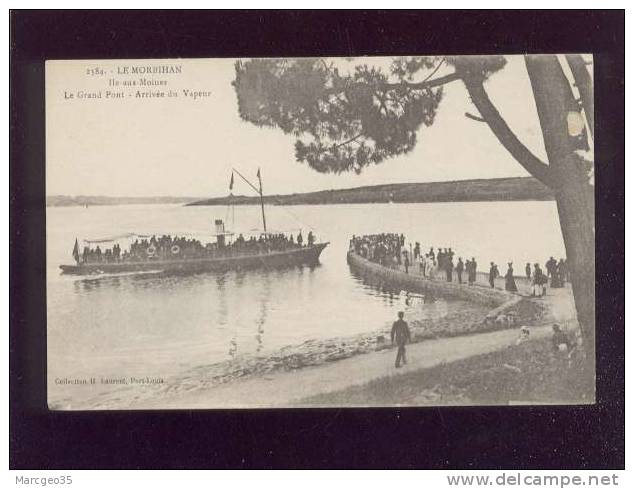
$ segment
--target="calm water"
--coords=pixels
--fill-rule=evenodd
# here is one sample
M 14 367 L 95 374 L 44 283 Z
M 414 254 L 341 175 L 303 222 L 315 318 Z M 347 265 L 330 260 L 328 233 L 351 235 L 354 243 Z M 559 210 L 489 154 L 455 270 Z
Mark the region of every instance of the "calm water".
M 319 239 L 331 241 L 321 257 L 321 266 L 269 271 L 252 271 L 165 277 L 151 274 L 86 278 L 59 275 L 58 264 L 74 262 L 71 255 L 74 239 L 93 239 L 127 233 L 190 234 L 205 240 L 215 218 L 227 219 L 230 228 L 233 216 L 225 207 L 186 207 L 175 205 L 156 205 L 47 208 L 48 284 L 48 330 L 49 378 L 94 375 L 169 375 L 195 366 L 247 355 L 262 354 L 307 340 L 351 335 L 376 330 L 391 323 L 397 310 L 418 307 L 416 313 L 440 318 L 461 304 L 441 301 L 423 309 L 418 305 L 406 306 L 403 297 L 386 295 L 351 275 L 345 256 L 350 235 L 385 231 L 402 232 L 413 241 L 420 241 L 424 248 L 450 245 L 460 257 L 475 256 L 481 267 L 493 259 L 504 273 L 507 261 L 514 261 L 516 273 L 521 275 L 525 261 L 544 261 L 549 255 L 564 256 L 555 204 L 550 202 L 395 204 L 269 207 L 266 220 L 270 228 L 284 230 L 313 227 Z M 234 230 L 245 231 L 259 227 L 260 207 L 236 207 Z

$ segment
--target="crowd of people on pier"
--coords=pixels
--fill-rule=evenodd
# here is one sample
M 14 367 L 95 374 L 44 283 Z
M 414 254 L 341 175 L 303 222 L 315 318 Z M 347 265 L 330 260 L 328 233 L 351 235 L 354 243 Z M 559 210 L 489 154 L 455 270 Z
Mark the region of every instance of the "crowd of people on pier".
M 466 284 L 471 287 L 476 283 L 478 266 L 474 256 L 465 260 L 460 255 L 456 259 L 456 254 L 451 247 L 431 247 L 426 253 L 419 242 L 408 244 L 404 235 L 395 233 L 353 235 L 349 243 L 349 252 L 360 256 L 372 262 L 409 273 L 416 273 L 428 278 L 463 284 L 463 275 L 466 274 Z M 524 272 L 533 296 L 542 296 L 546 294 L 546 288 L 549 281 L 552 288 L 564 287 L 570 279 L 566 260 L 562 258 L 558 261 L 552 255 L 546 262 L 543 270 L 539 263 L 526 263 Z M 407 323 L 404 319 L 404 311 L 399 311 L 397 320 L 393 323 L 390 335 L 391 341 L 397 348 L 395 367 L 400 369 L 403 364 L 407 364 L 406 345 L 412 341 L 412 336 Z M 564 352 L 569 360 L 577 344 L 576 340 L 557 324 L 553 324 L 552 349 L 558 353 Z M 516 277 L 512 262 L 508 262 L 504 279 L 504 289 L 510 292 L 518 292 Z M 490 262 L 486 276 L 489 287 L 495 288 L 497 279 L 501 276 L 498 266 L 495 262 Z M 520 328 L 520 333 L 516 343 L 520 344 L 530 339 L 530 329 L 525 325 Z M 426 292 L 425 302 L 428 296 Z
M 270 233 L 247 237 L 240 233 L 234 241 L 227 241 L 227 235 L 219 235 L 216 242 L 203 244 L 199 239 L 167 235 L 138 238 L 130 245 L 129 250 L 122 250 L 119 244 L 115 243 L 112 247 L 102 249 L 98 243 L 95 247 L 89 246 L 84 246 L 82 254 L 76 257 L 78 262 L 87 264 L 102 263 L 134 262 L 152 260 L 165 260 L 231 256 L 238 254 L 257 254 L 281 251 L 313 245 L 315 241 L 315 237 L 311 230 L 308 234 L 305 242 L 301 231 L 295 236 L 291 233 Z
M 405 236 L 392 233 L 383 233 L 374 235 L 367 235 L 359 237 L 353 236 L 350 242 L 350 249 L 359 255 L 373 262 L 386 266 L 392 266 L 401 265 L 403 259 L 402 250 L 405 244 Z
M 438 279 L 470 285 L 476 284 L 478 265 L 474 256 L 465 260 L 461 257 L 454 260 L 456 254 L 451 247 L 432 247 L 426 252 L 422 251 L 421 244 L 416 242 L 408 248 L 404 234 L 382 233 L 359 236 L 353 235 L 349 245 L 349 250 L 371 261 L 389 267 L 403 269 L 408 274 L 413 266 L 421 276 L 432 279 Z M 556 260 L 551 256 L 544 266 L 545 273 L 539 263 L 527 263 L 525 268 L 526 278 L 530 281 L 532 296 L 544 296 L 550 279 L 550 288 L 563 287 L 570 279 L 565 259 Z M 506 272 L 504 276 L 505 290 L 515 293 L 518 289 L 515 280 L 515 274 L 512 262 L 508 262 Z M 495 287 L 496 279 L 501 276 L 498 266 L 495 262 L 490 262 L 487 274 L 488 283 L 491 288 Z

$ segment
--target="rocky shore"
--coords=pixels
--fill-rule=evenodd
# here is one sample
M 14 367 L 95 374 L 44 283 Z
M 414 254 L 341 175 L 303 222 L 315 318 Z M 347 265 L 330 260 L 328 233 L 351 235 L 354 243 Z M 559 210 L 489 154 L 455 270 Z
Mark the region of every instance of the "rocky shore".
M 348 337 L 342 337 L 323 340 L 310 340 L 297 345 L 289 345 L 265 357 L 244 357 L 233 360 L 197 367 L 194 371 L 196 375 L 188 379 L 208 385 L 221 384 L 251 376 L 264 375 L 278 371 L 291 371 L 338 361 L 362 354 L 393 348 L 390 342 L 390 332 L 387 327 L 370 332 Z M 535 324 L 540 321 L 544 311 L 541 304 L 526 300 L 515 301 L 507 311 L 517 317 L 517 325 L 487 320 L 488 314 L 486 309 L 477 305 L 464 308 L 447 316 L 431 321 L 411 317 L 409 324 L 412 335 L 412 343 L 416 343 L 441 338 L 473 334 Z M 179 389 L 167 386 L 168 390 Z M 182 378 L 180 382 L 189 382 Z

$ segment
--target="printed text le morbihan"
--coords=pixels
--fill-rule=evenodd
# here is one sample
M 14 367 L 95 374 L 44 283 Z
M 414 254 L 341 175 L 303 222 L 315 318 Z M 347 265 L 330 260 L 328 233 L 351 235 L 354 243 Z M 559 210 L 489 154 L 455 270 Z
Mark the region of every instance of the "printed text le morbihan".
M 117 74 L 121 75 L 140 74 L 140 75 L 147 74 L 178 74 L 182 73 L 182 65 L 165 65 L 151 66 L 143 65 L 135 66 L 124 65 L 120 66 L 117 66 Z

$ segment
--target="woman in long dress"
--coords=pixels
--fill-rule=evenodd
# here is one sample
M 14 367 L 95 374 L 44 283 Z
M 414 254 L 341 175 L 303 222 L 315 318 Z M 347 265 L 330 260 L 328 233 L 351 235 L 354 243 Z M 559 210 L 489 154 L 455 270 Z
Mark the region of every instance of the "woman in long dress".
M 437 271 L 437 265 L 436 260 L 432 258 L 429 267 L 429 278 L 431 279 L 435 279 Z
M 508 268 L 505 277 L 505 287 L 506 291 L 513 292 L 517 292 L 517 288 L 515 282 L 513 274 L 513 270 L 512 263 L 508 263 Z

